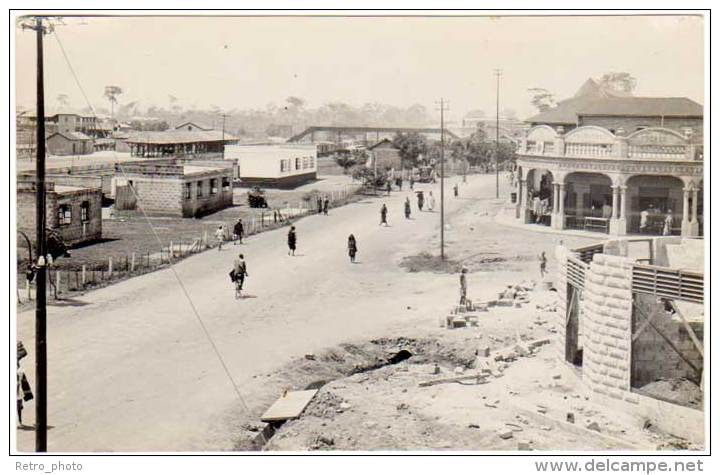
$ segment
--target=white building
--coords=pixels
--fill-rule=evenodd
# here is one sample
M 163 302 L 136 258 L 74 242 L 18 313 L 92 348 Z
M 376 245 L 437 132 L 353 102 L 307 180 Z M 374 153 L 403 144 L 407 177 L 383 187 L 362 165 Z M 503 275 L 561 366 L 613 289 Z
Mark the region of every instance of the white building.
M 225 158 L 238 160 L 239 174 L 243 186 L 256 186 L 287 189 L 294 188 L 317 178 L 317 149 L 315 145 L 300 145 L 288 144 L 264 145 L 229 145 L 225 147 Z

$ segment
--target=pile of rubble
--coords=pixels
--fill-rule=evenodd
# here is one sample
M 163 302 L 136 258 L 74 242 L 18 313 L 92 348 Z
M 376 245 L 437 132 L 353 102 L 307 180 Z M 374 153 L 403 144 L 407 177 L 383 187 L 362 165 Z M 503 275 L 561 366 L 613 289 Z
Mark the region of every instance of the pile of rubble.
M 507 285 L 506 289 L 499 293 L 497 299 L 493 299 L 481 302 L 474 302 L 468 299 L 465 304 L 456 305 L 452 308 L 449 314 L 439 323 L 447 328 L 458 328 L 470 326 L 477 326 L 479 318 L 481 312 L 488 312 L 490 308 L 497 307 L 511 307 L 520 308 L 531 301 L 528 293 L 536 288 L 536 281 L 524 281 L 516 285 L 511 284 Z

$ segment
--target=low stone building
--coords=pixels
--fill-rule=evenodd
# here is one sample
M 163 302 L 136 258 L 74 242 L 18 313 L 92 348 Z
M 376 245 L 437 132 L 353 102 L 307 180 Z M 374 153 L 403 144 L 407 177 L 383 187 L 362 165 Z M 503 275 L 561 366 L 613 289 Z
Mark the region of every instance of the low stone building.
M 58 185 L 52 182 L 46 182 L 46 225 L 48 229 L 57 231 L 68 246 L 99 240 L 102 236 L 102 188 L 91 188 L 78 186 Z M 18 181 L 17 188 L 17 229 L 23 232 L 34 242 L 36 231 L 36 187 L 34 181 Z
M 261 145 L 246 145 L 226 146 L 225 151 L 225 157 L 237 161 L 239 168 L 239 176 L 243 186 L 255 186 L 290 189 L 317 179 L 317 148 L 313 145 L 303 145 L 289 144 L 271 145 L 263 144 Z
M 132 188 L 128 195 L 127 206 L 121 206 L 119 201 L 116 202 L 117 209 L 140 208 L 146 213 L 162 215 L 188 217 L 198 217 L 233 205 L 232 179 L 233 173 L 232 165 L 223 164 L 222 161 L 212 162 L 200 162 L 196 161 L 184 163 L 180 160 L 164 160 L 139 163 L 133 162 L 122 165 L 122 170 L 118 170 L 116 177 L 125 183 L 117 185 L 125 185 Z M 121 186 L 116 186 L 116 201 L 121 192 Z
M 82 155 L 94 153 L 94 142 L 92 138 L 81 132 L 57 132 L 48 136 L 46 140 L 48 153 L 52 155 L 64 156 L 67 155 Z

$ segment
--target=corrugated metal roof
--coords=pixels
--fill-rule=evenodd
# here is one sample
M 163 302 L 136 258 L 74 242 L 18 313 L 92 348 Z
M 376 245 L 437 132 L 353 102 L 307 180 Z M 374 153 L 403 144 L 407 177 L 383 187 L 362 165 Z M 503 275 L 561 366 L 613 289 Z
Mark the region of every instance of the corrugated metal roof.
M 128 143 L 145 144 L 158 144 L 162 145 L 177 144 L 181 144 L 224 141 L 229 143 L 238 139 L 226 132 L 214 130 L 207 131 L 195 130 L 191 131 L 183 130 L 168 130 L 166 131 L 150 131 L 130 133 L 127 140 Z

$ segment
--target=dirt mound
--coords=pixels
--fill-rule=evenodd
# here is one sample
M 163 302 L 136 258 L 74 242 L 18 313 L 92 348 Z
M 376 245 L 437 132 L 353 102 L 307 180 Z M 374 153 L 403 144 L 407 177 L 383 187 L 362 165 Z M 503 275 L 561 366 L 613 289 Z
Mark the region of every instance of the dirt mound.
M 689 407 L 701 409 L 703 406 L 703 394 L 701 388 L 695 383 L 686 379 L 663 379 L 648 384 L 639 389 L 638 392 L 651 397 L 678 404 Z

